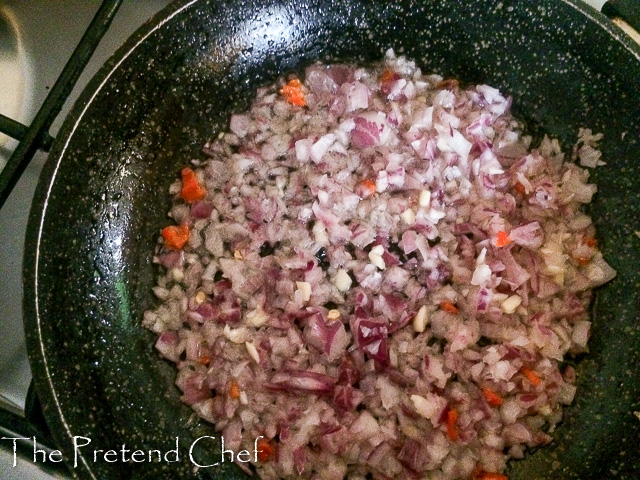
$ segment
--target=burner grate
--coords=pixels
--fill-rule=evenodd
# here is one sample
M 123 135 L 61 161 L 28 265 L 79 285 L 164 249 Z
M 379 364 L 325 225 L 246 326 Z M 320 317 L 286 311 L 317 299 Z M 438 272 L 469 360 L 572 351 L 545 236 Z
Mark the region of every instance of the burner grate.
M 44 102 L 30 126 L 25 126 L 3 115 L 0 115 L 0 131 L 20 141 L 4 168 L 0 173 L 0 209 L 9 196 L 13 188 L 38 149 L 48 150 L 53 140 L 48 131 L 61 109 L 102 38 L 108 29 L 123 0 L 104 0 L 82 38 Z

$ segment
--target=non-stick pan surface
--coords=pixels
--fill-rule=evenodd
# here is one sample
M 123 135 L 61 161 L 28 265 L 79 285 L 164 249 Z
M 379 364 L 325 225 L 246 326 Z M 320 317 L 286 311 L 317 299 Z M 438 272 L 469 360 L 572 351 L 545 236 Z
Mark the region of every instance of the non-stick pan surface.
M 188 449 L 194 439 L 214 433 L 211 426 L 189 420 L 191 411 L 180 404 L 173 371 L 153 350 L 153 335 L 139 327 L 143 311 L 154 303 L 151 291 L 155 271 L 151 259 L 159 229 L 167 223 L 168 185 L 187 161 L 199 157 L 202 144 L 226 126 L 230 112 L 247 107 L 256 87 L 317 60 L 377 61 L 388 47 L 417 60 L 423 69 L 470 83 L 485 82 L 513 95 L 516 114 L 525 121 L 531 134 L 557 136 L 567 149 L 575 142 L 579 126 L 603 133 L 602 150 L 608 165 L 592 172 L 600 190 L 591 208 L 604 254 L 619 276 L 598 292 L 593 307 L 593 332 L 590 354 L 579 363 L 578 393 L 551 445 L 513 463 L 510 479 L 588 479 L 640 477 L 640 420 L 633 414 L 640 409 L 640 337 L 639 304 L 640 214 L 640 52 L 602 16 L 575 1 L 381 1 L 350 0 L 232 1 L 182 1 L 168 8 L 135 35 L 97 75 L 67 118 L 45 168 L 31 212 L 25 266 L 25 302 L 27 341 L 38 390 L 48 423 L 77 476 L 96 479 L 193 478 Z M 179 462 L 109 463 L 92 451 L 119 448 L 170 451 L 179 437 Z M 240 478 L 242 474 L 227 461 L 220 467 L 202 468 L 197 475 L 203 478 Z M 92 440 L 74 459 L 73 436 Z M 193 457 L 200 465 L 221 460 L 217 453 L 209 462 L 198 448 Z M 197 446 L 211 446 L 214 442 L 206 439 Z

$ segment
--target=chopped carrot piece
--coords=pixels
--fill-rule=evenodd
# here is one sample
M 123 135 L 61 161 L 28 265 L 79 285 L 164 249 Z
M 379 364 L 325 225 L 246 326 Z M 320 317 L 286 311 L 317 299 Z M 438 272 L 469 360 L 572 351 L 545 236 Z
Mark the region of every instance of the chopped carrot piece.
M 496 246 L 497 247 L 503 247 L 509 244 L 511 241 L 508 234 L 506 232 L 502 231 L 498 231 L 497 235 Z
M 361 198 L 366 198 L 372 195 L 376 192 L 376 185 L 374 181 L 370 179 L 362 179 L 356 186 L 355 191 L 357 195 Z
M 502 474 L 491 472 L 485 472 L 476 480 L 508 480 L 508 476 Z
M 459 309 L 452 303 L 448 301 L 444 301 L 440 303 L 440 308 L 445 311 L 449 313 L 455 314 L 459 313 Z
M 173 225 L 165 227 L 162 231 L 162 234 L 166 248 L 173 250 L 180 250 L 184 247 L 188 240 L 189 236 L 189 227 L 185 225 L 181 225 L 177 226 Z
M 230 397 L 234 399 L 236 399 L 240 398 L 240 388 L 238 382 L 234 379 L 232 379 L 230 383 L 229 392 Z
M 206 189 L 201 185 L 192 169 L 186 167 L 181 170 L 182 183 L 181 196 L 186 202 L 191 203 L 201 200 L 206 196 Z
M 395 81 L 401 78 L 400 74 L 391 69 L 384 70 L 380 76 L 380 88 L 382 93 L 386 95 L 390 93 L 394 85 L 395 85 Z
M 526 189 L 524 185 L 520 182 L 516 182 L 515 186 L 514 187 L 517 192 L 523 195 L 527 194 L 526 193 Z
M 198 363 L 199 363 L 203 365 L 208 365 L 211 361 L 211 357 L 207 355 L 201 355 L 198 359 Z
M 293 79 L 288 82 L 289 83 L 280 89 L 280 93 L 285 97 L 286 101 L 292 104 L 299 106 L 306 106 L 306 100 L 304 94 L 302 90 L 302 84 L 299 79 Z
M 482 391 L 489 405 L 496 407 L 502 405 L 503 401 L 502 397 L 492 390 L 487 388 L 482 387 Z
M 473 472 L 472 480 L 508 480 L 508 476 L 506 475 L 492 472 L 488 472 L 478 468 Z
M 446 419 L 447 437 L 452 441 L 458 440 L 458 432 L 456 424 L 459 416 L 458 411 L 450 407 L 447 412 Z
M 393 81 L 396 77 L 396 72 L 390 69 L 386 69 L 382 74 L 380 78 L 381 83 L 387 83 Z
M 266 439 L 262 438 L 257 441 L 257 457 L 259 461 L 264 462 L 270 461 L 271 456 L 275 454 L 275 449 Z
M 531 369 L 526 367 L 522 367 L 521 372 L 530 383 L 534 386 L 538 386 L 540 385 L 542 381 L 538 375 L 532 370 Z
M 435 85 L 436 88 L 441 89 L 453 90 L 459 87 L 459 81 L 456 79 L 443 79 Z
M 584 242 L 586 245 L 593 248 L 597 246 L 598 244 L 598 243 L 597 239 L 593 238 L 586 238 Z
M 577 264 L 581 266 L 587 266 L 591 262 L 591 258 L 589 257 L 573 257 Z

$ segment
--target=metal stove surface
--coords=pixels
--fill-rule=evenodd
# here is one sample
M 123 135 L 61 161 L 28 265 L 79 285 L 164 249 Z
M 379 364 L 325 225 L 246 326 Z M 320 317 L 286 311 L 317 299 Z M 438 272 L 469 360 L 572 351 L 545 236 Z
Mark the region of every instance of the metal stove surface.
M 0 5 L 0 53 L 0 112 L 26 124 L 30 123 L 100 5 L 100 0 L 59 0 L 52 2 L 45 0 L 4 0 Z M 31 376 L 25 347 L 22 317 L 22 261 L 27 220 L 33 194 L 46 154 L 38 152 L 0 213 L 0 406 L 19 413 L 23 410 L 27 391 Z M 51 130 L 53 137 L 71 106 L 88 81 L 129 35 L 155 13 L 168 4 L 169 0 L 125 0 L 114 20 Z M 37 464 L 18 457 L 14 468 L 11 441 L 0 441 L 0 478 L 5 480 L 67 478 L 65 474 L 44 472 Z M 0 168 L 4 165 L 16 143 L 0 136 Z M 584 0 L 599 10 L 606 0 Z

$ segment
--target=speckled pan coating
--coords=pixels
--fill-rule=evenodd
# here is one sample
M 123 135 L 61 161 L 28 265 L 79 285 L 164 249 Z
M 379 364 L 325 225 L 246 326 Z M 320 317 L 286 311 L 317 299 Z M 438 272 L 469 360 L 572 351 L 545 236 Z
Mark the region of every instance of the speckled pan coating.
M 599 229 L 599 241 L 609 262 L 618 270 L 618 279 L 599 290 L 594 307 L 592 353 L 581 362 L 577 400 L 555 437 L 554 444 L 513 465 L 510 479 L 563 479 L 640 478 L 640 421 L 632 412 L 640 410 L 640 323 L 638 310 L 640 291 L 640 211 L 640 51 L 600 14 L 569 1 L 365 1 L 252 1 L 222 2 L 197 0 L 170 6 L 132 38 L 97 75 L 66 120 L 44 170 L 31 213 L 25 262 L 25 299 L 27 342 L 38 391 L 54 435 L 69 455 L 72 435 L 91 437 L 92 444 L 81 451 L 116 448 L 171 450 L 177 435 L 183 448 L 212 428 L 198 423 L 185 425 L 191 411 L 181 405 L 173 383 L 174 371 L 152 351 L 153 335 L 139 327 L 142 312 L 151 305 L 154 268 L 150 261 L 159 229 L 167 223 L 167 187 L 183 164 L 197 155 L 204 141 L 226 125 L 229 112 L 246 107 L 256 87 L 291 69 L 299 69 L 316 59 L 359 61 L 378 60 L 388 47 L 417 60 L 423 69 L 471 82 L 488 83 L 514 95 L 515 109 L 534 135 L 551 134 L 568 146 L 575 141 L 578 127 L 585 126 L 605 135 L 601 148 L 608 165 L 593 173 L 600 190 L 591 210 Z M 242 478 L 234 467 L 202 469 L 196 478 L 191 473 L 186 450 L 182 449 L 179 463 L 110 464 L 87 457 L 73 471 L 81 478 L 113 479 Z

